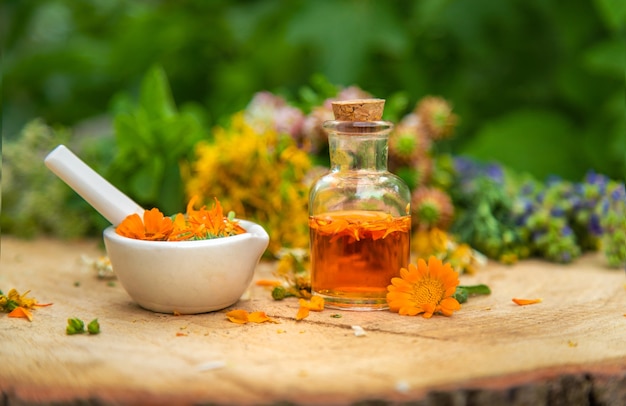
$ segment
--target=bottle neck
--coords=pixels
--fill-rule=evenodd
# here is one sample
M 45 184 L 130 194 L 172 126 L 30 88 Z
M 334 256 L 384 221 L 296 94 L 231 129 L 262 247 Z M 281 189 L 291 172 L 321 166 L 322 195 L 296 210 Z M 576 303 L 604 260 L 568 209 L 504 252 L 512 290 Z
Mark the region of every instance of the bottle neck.
M 334 121 L 326 121 L 323 127 L 328 134 L 331 166 L 332 171 L 387 171 L 388 147 L 388 136 L 393 127 L 392 123 L 384 121 L 366 122 Z
M 329 148 L 331 168 L 332 171 L 387 171 L 388 149 L 388 142 L 387 135 L 347 135 L 334 133 L 329 135 Z

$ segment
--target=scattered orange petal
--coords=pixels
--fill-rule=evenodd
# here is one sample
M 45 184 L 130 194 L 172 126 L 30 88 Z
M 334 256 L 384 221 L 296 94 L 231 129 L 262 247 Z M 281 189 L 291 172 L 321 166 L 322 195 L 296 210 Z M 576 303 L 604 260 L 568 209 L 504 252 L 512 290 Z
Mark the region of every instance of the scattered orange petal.
M 388 214 L 380 212 L 370 212 L 364 216 L 353 212 L 346 212 L 346 214 L 339 215 L 334 212 L 332 216 L 328 215 L 311 218 L 308 223 L 312 229 L 316 229 L 319 234 L 328 235 L 333 235 L 333 240 L 346 236 L 357 241 L 367 238 L 375 240 L 387 237 L 388 235 L 397 231 L 401 232 L 405 232 L 410 229 L 411 221 L 410 217 L 394 218 Z
M 301 306 L 298 311 L 296 316 L 296 320 L 301 320 L 309 316 L 310 310 L 308 307 L 305 307 Z
M 321 312 L 324 308 L 324 299 L 319 296 L 312 296 L 311 300 L 299 299 L 299 308 L 298 312 L 296 316 L 296 320 L 301 320 L 305 318 L 309 315 L 310 311 L 314 311 Z
M 322 297 L 318 296 L 314 296 L 310 299 L 312 300 L 299 299 L 299 303 L 300 307 L 305 307 L 311 310 L 316 311 L 322 311 L 324 308 L 324 300 Z
M 277 280 L 273 280 L 261 279 L 262 280 L 258 280 L 256 283 L 257 286 L 261 286 L 274 287 L 279 286 L 282 284 L 281 282 Z
M 248 319 L 249 315 L 247 311 L 243 310 L 233 310 L 227 313 L 226 312 L 226 316 L 231 322 L 239 324 L 244 324 L 248 322 Z
M 259 323 L 268 322 L 277 323 L 276 321 L 266 315 L 266 313 L 261 311 L 257 311 L 250 313 L 245 310 L 238 309 L 230 311 L 225 314 L 229 320 L 234 323 L 241 324 L 245 324 L 249 322 Z
M 313 296 L 310 301 L 309 305 L 311 310 L 316 311 L 322 311 L 324 308 L 324 300 L 322 297 L 318 296 Z
M 535 299 L 525 299 L 513 298 L 512 301 L 518 305 L 523 306 L 523 305 L 527 305 L 536 304 L 542 302 L 542 299 L 539 298 Z
M 32 321 L 33 317 L 31 312 L 25 308 L 21 307 L 16 307 L 15 309 L 11 311 L 8 315 L 8 317 L 21 318 L 25 318 L 29 320 L 30 321 Z
M 267 321 L 271 321 L 271 317 L 270 319 L 265 313 L 261 311 L 257 311 L 249 314 L 248 319 L 248 321 L 258 323 L 262 323 Z

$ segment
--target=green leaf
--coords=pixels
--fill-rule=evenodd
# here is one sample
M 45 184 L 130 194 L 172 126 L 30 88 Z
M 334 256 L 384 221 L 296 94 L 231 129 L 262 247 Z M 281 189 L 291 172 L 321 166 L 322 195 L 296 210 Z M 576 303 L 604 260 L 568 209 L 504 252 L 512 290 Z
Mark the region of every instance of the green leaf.
M 386 52 L 400 54 L 409 44 L 401 29 L 394 18 L 393 11 L 382 2 L 330 2 L 306 2 L 290 17 L 286 29 L 285 40 L 299 47 L 305 46 L 312 47 L 319 55 L 322 73 L 336 81 L 348 83 L 354 79 L 354 72 L 359 72 L 362 66 L 367 64 L 368 51 L 372 49 L 383 48 Z M 320 22 L 324 23 L 324 29 L 320 30 Z M 349 46 L 344 45 L 349 41 Z
M 600 12 L 599 14 L 603 17 L 605 24 L 614 31 L 618 31 L 626 25 L 626 3 L 622 0 L 595 0 L 595 3 Z
M 455 299 L 461 304 L 466 302 L 468 298 L 468 294 L 467 290 L 459 286 L 457 286 L 455 293 L 451 296 Z
M 485 161 L 497 161 L 510 168 L 522 172 L 530 173 L 539 179 L 543 179 L 550 175 L 558 175 L 570 179 L 579 179 L 583 177 L 589 164 L 586 160 L 584 151 L 580 150 L 577 141 L 581 135 L 570 121 L 560 114 L 549 111 L 526 109 L 520 109 L 506 114 L 487 123 L 479 130 L 475 138 L 468 144 L 463 152 L 477 159 Z
M 114 123 L 115 135 L 117 146 L 121 154 L 124 154 L 128 152 L 133 151 L 136 147 L 135 135 L 137 126 L 135 118 L 130 114 L 124 113 L 120 113 L 115 116 Z
M 585 66 L 592 71 L 606 74 L 618 79 L 624 79 L 624 70 L 626 65 L 625 54 L 625 46 L 623 38 L 614 38 L 597 43 L 586 51 L 584 55 Z
M 480 285 L 463 286 L 459 286 L 459 288 L 465 289 L 467 292 L 469 296 L 478 295 L 487 295 L 491 294 L 491 290 L 488 286 L 483 284 L 478 284 Z
M 161 184 L 161 179 L 163 175 L 163 166 L 162 159 L 156 155 L 152 160 L 143 163 L 143 166 L 138 167 L 136 171 L 132 174 L 130 174 L 130 185 L 133 193 L 140 201 L 156 201 Z
M 462 286 L 457 286 L 456 290 L 452 297 L 456 299 L 460 303 L 465 303 L 470 296 L 483 295 L 488 295 L 492 293 L 490 289 L 487 285 L 481 284 L 480 285 Z
M 4 306 L 5 311 L 10 312 L 12 311 L 19 306 L 19 303 L 16 301 L 10 299 L 9 298 Z
M 173 161 L 166 166 L 163 174 L 158 196 L 159 205 L 162 212 L 168 215 L 184 211 L 184 205 L 185 203 L 182 198 L 184 194 L 183 182 L 181 180 L 180 170 L 177 162 Z
M 165 72 L 161 66 L 154 66 L 147 73 L 142 82 L 140 97 L 140 105 L 146 112 L 150 119 L 157 119 L 165 117 L 169 117 L 175 114 L 176 109 Z

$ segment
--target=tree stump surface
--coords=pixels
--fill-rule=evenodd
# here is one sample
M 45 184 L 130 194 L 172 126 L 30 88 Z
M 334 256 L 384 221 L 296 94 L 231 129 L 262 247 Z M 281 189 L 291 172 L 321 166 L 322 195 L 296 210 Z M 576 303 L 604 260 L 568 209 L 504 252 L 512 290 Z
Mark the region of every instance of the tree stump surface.
M 387 311 L 353 312 L 327 309 L 296 322 L 297 299 L 274 301 L 267 289 L 253 284 L 238 303 L 222 311 L 196 315 L 167 315 L 143 310 L 130 299 L 119 282 L 99 279 L 89 261 L 105 255 L 100 240 L 64 241 L 43 238 L 27 241 L 5 236 L 1 240 L 0 289 L 6 294 L 12 287 L 52 306 L 34 309 L 32 322 L 0 315 L 0 405 L 81 404 L 180 404 L 284 404 L 307 405 L 325 404 L 498 405 L 626 405 L 626 278 L 623 270 L 608 269 L 601 254 L 589 254 L 567 266 L 536 260 L 523 261 L 511 267 L 492 262 L 473 275 L 461 275 L 461 285 L 488 284 L 492 295 L 472 297 L 451 318 L 436 315 L 431 318 L 401 316 Z M 228 321 L 224 312 L 233 309 L 265 312 L 278 322 L 240 325 Z M 101 334 L 66 336 L 65 328 L 69 317 L 100 321 Z M 261 261 L 255 278 L 272 279 L 275 263 Z M 519 306 L 511 302 L 514 297 L 544 299 L 540 304 Z M 358 337 L 351 326 L 361 326 L 366 334 Z

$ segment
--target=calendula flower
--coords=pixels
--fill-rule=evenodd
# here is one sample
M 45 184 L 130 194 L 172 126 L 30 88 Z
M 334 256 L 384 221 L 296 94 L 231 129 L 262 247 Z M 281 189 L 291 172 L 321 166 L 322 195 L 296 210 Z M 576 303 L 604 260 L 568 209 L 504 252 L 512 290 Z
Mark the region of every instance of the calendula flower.
M 215 203 L 211 209 L 206 209 L 206 206 L 202 206 L 199 210 L 195 210 L 194 206 L 199 197 L 194 195 L 188 203 L 186 217 L 180 214 L 177 215 L 174 221 L 174 229 L 169 240 L 206 239 L 210 239 L 240 234 L 246 231 L 237 222 L 230 218 L 224 216 L 222 207 L 218 199 L 214 197 Z
M 156 208 L 144 211 L 143 221 L 137 213 L 128 216 L 120 223 L 116 229 L 117 234 L 127 237 L 137 239 L 155 241 L 162 241 L 167 240 L 173 229 L 173 222 L 171 218 L 164 216 L 162 212 Z
M 31 310 L 40 307 L 50 306 L 53 303 L 42 304 L 38 303 L 36 299 L 25 297 L 31 291 L 27 291 L 21 295 L 16 289 L 11 289 L 6 296 L 0 292 L 0 311 L 7 312 L 9 317 L 20 318 L 25 318 L 32 322 L 33 317 Z
M 199 196 L 193 196 L 188 203 L 186 215 L 179 213 L 174 216 L 174 220 L 170 217 L 166 217 L 156 208 L 144 211 L 143 220 L 136 214 L 128 215 L 116 229 L 117 233 L 123 236 L 136 239 L 155 241 L 177 241 L 210 239 L 229 236 L 244 233 L 245 231 L 234 218 L 234 213 L 229 213 L 229 217 L 225 217 L 219 200 L 215 198 L 215 204 L 210 210 L 203 206 L 198 210 L 193 209 Z
M 408 269 L 402 268 L 400 272 L 401 278 L 392 278 L 392 284 L 388 286 L 387 300 L 390 310 L 399 314 L 413 316 L 422 313 L 424 318 L 429 318 L 435 313 L 440 313 L 446 316 L 451 316 L 453 312 L 460 309 L 460 304 L 453 296 L 459 283 L 458 275 L 448 263 L 444 264 L 438 259 L 431 256 L 427 264 L 423 259 L 418 259 L 417 265 L 409 264 Z

